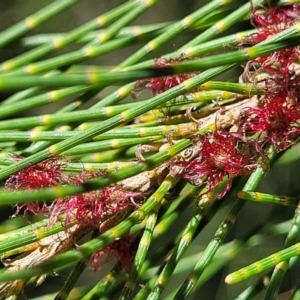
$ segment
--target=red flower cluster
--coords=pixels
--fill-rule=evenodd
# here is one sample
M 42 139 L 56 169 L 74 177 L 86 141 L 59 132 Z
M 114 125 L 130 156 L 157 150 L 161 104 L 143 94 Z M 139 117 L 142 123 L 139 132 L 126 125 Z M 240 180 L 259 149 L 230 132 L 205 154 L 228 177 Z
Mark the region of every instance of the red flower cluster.
M 263 10 L 255 10 L 252 6 L 251 12 L 252 24 L 258 31 L 245 39 L 244 43 L 254 45 L 261 42 L 293 25 L 300 20 L 300 4 L 293 4 L 295 5 L 288 6 L 264 8 Z M 282 75 L 287 76 L 289 75 L 289 67 L 299 55 L 299 49 L 298 47 L 289 48 L 279 51 L 277 51 L 269 55 L 262 56 L 250 62 L 248 68 L 258 63 L 265 71 L 273 73 L 275 72 Z
M 12 189 L 17 190 L 22 189 L 31 190 L 35 190 L 58 185 L 68 181 L 68 177 L 63 174 L 61 170 L 67 165 L 62 162 L 57 158 L 49 158 L 49 159 L 34 165 L 28 167 L 20 171 L 16 174 L 11 176 L 6 182 L 6 189 Z
M 55 222 L 63 215 L 66 223 L 75 222 L 80 226 L 90 226 L 97 229 L 108 220 L 110 221 L 110 227 L 116 224 L 125 212 L 133 208 L 134 203 L 131 199 L 140 195 L 140 193 L 128 191 L 118 185 L 114 185 L 100 190 L 89 192 L 74 196 L 56 199 L 52 204 L 48 205 L 45 203 L 41 204 L 34 202 L 18 206 L 15 215 L 19 214 L 22 208 L 25 208 L 25 214 L 29 211 L 35 214 L 44 213 L 49 215 L 51 224 Z M 91 179 L 106 175 L 101 172 L 88 172 L 84 170 L 80 173 L 76 175 L 65 175 L 61 170 L 66 167 L 66 162 L 62 162 L 57 158 L 50 158 L 42 162 L 31 166 L 20 171 L 16 175 L 12 175 L 6 182 L 6 188 L 16 190 L 24 189 L 31 190 L 39 190 L 47 187 L 58 186 L 63 184 L 78 185 L 83 183 Z M 108 229 L 108 225 L 101 227 Z
M 129 273 L 134 256 L 135 252 L 133 237 L 129 235 L 122 236 L 123 237 L 95 253 L 91 256 L 92 269 L 96 271 L 102 266 L 109 262 L 115 256 L 120 262 L 125 271 Z
M 257 32 L 253 34 L 248 37 L 248 42 L 255 44 L 265 40 L 270 37 L 294 25 L 298 21 L 300 20 L 300 4 L 295 4 L 290 6 L 272 7 L 265 7 L 261 10 L 255 10 L 252 6 L 251 11 L 251 22 L 254 27 L 257 28 Z
M 286 149 L 297 141 L 300 131 L 300 104 L 292 92 L 290 97 L 284 88 L 281 91 L 276 94 L 269 93 L 266 95 L 264 108 L 250 108 L 244 111 L 241 116 L 241 126 L 243 131 L 248 134 L 259 133 L 259 136 L 265 143 L 270 142 L 274 145 L 277 151 L 281 151 Z
M 66 183 L 68 181 L 68 177 L 62 173 L 62 169 L 67 165 L 61 161 L 57 158 L 50 158 L 46 160 L 37 164 L 30 166 L 18 172 L 17 174 L 13 175 L 7 180 L 5 185 L 6 189 L 17 190 L 25 189 L 26 190 L 37 190 L 49 187 L 56 186 Z M 29 202 L 20 206 L 16 205 L 16 212 L 14 216 L 18 215 L 23 208 L 25 208 L 25 214 L 29 211 L 34 214 L 43 213 L 48 213 L 50 208 L 46 203 L 43 203 L 41 207 L 40 204 L 36 202 Z M 18 160 L 21 158 L 17 158 Z
M 285 150 L 296 142 L 298 138 L 300 130 L 299 125 L 300 112 L 299 93 L 299 80 L 296 61 L 300 54 L 299 47 L 295 47 L 275 52 L 270 55 L 258 58 L 248 63 L 248 67 L 253 66 L 258 63 L 260 66 L 259 71 L 269 74 L 264 80 L 264 87 L 265 93 L 263 107 L 257 108 L 250 108 L 242 112 L 240 125 L 241 129 L 244 134 L 258 134 L 258 138 L 265 143 L 272 143 L 277 151 Z M 252 8 L 251 12 L 253 25 L 257 28 L 257 32 L 248 37 L 245 41 L 255 44 L 266 39 L 271 36 L 288 28 L 300 20 L 300 4 L 293 4 L 295 5 L 272 8 L 265 8 L 261 11 L 256 11 Z
M 66 223 L 74 221 L 81 226 L 91 226 L 97 228 L 108 219 L 110 219 L 114 216 L 118 216 L 126 209 L 134 207 L 130 199 L 139 195 L 139 193 L 124 190 L 118 185 L 113 186 L 94 191 L 89 192 L 74 196 L 58 199 L 53 202 L 51 211 L 50 220 L 52 222 L 56 222 L 60 215 L 65 215 Z M 74 176 L 70 176 L 69 184 L 79 185 L 91 179 L 105 175 L 101 172 L 88 172 L 84 170 L 82 172 Z M 111 226 L 115 225 L 119 220 L 115 219 L 115 224 L 111 224 Z
M 255 141 L 250 141 L 240 134 L 223 131 L 219 131 L 215 132 L 211 132 L 201 135 L 195 137 L 196 140 L 200 141 L 201 147 L 199 156 L 191 161 L 186 161 L 176 160 L 170 165 L 184 167 L 178 175 L 193 182 L 197 181 L 201 183 L 206 183 L 209 191 L 213 190 L 226 176 L 228 179 L 228 183 L 224 191 L 219 194 L 220 198 L 227 192 L 231 185 L 233 177 L 240 175 L 250 175 L 258 166 L 257 162 L 259 155 Z
M 52 223 L 58 220 L 60 215 L 64 214 L 66 218 L 66 223 L 74 221 L 81 226 L 90 226 L 96 228 L 100 228 L 102 233 L 103 232 L 112 227 L 125 218 L 133 209 L 135 205 L 131 199 L 139 194 L 121 189 L 119 186 L 114 186 L 95 191 L 56 200 L 52 206 L 50 219 Z
M 120 186 L 114 185 L 103 189 L 54 200 L 52 204 L 48 205 L 45 203 L 41 205 L 38 203 L 27 203 L 17 208 L 16 215 L 19 214 L 21 209 L 25 207 L 25 214 L 29 211 L 35 214 L 44 213 L 48 215 L 51 224 L 59 220 L 63 216 L 66 223 L 75 222 L 80 227 L 88 227 L 97 231 L 104 232 L 124 219 L 133 209 L 140 193 L 126 190 Z M 66 176 L 62 173 L 62 169 L 66 167 L 66 163 L 62 163 L 58 158 L 51 158 L 20 171 L 15 175 L 11 176 L 6 183 L 6 188 L 17 190 L 21 189 L 34 190 L 38 190 L 47 187 L 56 186 L 64 184 L 78 185 L 97 177 L 106 175 L 101 172 L 88 172 L 84 170 L 80 174 Z M 133 256 L 133 247 L 131 237 L 125 236 L 93 255 L 92 260 L 92 266 L 94 270 L 114 256 L 119 259 L 125 270 L 129 271 Z
M 166 76 L 157 78 L 153 78 L 140 80 L 136 83 L 132 94 L 136 97 L 140 92 L 138 88 L 140 85 L 146 82 L 144 88 L 151 89 L 154 96 L 163 93 L 171 88 L 180 84 L 186 80 L 191 78 L 195 76 L 195 73 L 187 73 L 178 75 L 170 76 Z M 163 67 L 170 66 L 176 63 L 188 60 L 188 58 L 182 54 L 176 58 L 172 58 L 168 59 L 161 57 L 154 60 L 154 66 L 160 68 L 158 67 Z

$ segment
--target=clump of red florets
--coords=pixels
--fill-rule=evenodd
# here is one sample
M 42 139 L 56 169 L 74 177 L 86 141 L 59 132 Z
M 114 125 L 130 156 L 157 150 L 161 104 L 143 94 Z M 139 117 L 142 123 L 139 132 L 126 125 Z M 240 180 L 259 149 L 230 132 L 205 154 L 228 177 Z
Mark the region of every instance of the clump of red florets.
M 57 186 L 65 183 L 68 181 L 68 177 L 62 172 L 66 165 L 67 164 L 58 158 L 50 158 L 38 163 L 30 166 L 24 169 L 19 171 L 17 174 L 13 175 L 6 181 L 5 188 L 12 190 L 37 190 L 49 187 Z M 16 205 L 17 209 L 14 216 L 18 215 L 23 208 L 26 209 L 24 213 L 31 212 L 34 214 L 43 213 L 48 213 L 51 207 L 45 203 L 41 204 L 36 202 L 29 202 L 25 204 L 20 206 Z M 23 158 L 21 158 L 15 158 L 19 160 Z
M 38 163 L 30 166 L 20 171 L 16 174 L 11 176 L 6 182 L 5 186 L 7 189 L 22 190 L 20 189 L 31 190 L 36 190 L 44 188 L 58 185 L 67 181 L 67 177 L 63 174 L 62 170 L 67 164 L 56 158 L 50 158 Z
M 122 266 L 127 273 L 129 273 L 131 267 L 135 252 L 135 244 L 132 235 L 125 235 L 111 244 L 107 246 L 101 250 L 95 253 L 91 257 L 92 270 L 98 270 L 102 266 L 108 262 L 115 257 L 119 260 Z
M 144 88 L 151 89 L 154 96 L 162 93 L 168 90 L 195 76 L 197 73 L 184 73 L 184 74 L 154 78 L 145 79 L 137 81 L 134 87 L 133 94 L 136 98 L 140 91 L 139 88 L 142 84 L 146 83 Z M 188 60 L 189 58 L 182 54 L 175 58 L 169 58 L 169 59 L 161 57 L 154 60 L 154 67 L 160 68 L 161 67 L 171 66 L 173 64 L 184 61 Z
M 29 211 L 35 214 L 42 213 L 49 215 L 50 225 L 62 218 L 66 224 L 66 227 L 71 223 L 77 224 L 78 228 L 89 228 L 95 232 L 104 232 L 124 219 L 135 207 L 140 197 L 140 193 L 130 191 L 118 185 L 113 185 L 99 190 L 88 192 L 73 196 L 56 199 L 51 204 L 27 203 L 20 207 L 17 207 L 17 215 L 24 206 L 25 208 L 25 213 Z M 83 170 L 79 173 L 66 175 L 61 170 L 66 167 L 67 162 L 62 162 L 57 158 L 51 158 L 39 163 L 19 171 L 16 175 L 12 175 L 6 182 L 6 188 L 17 190 L 21 189 L 34 190 L 44 189 L 43 188 L 65 184 L 78 185 L 83 184 L 89 180 L 106 175 L 105 173 L 100 171 L 90 172 Z M 98 252 L 94 254 L 91 260 L 93 269 L 97 269 L 114 256 L 118 258 L 125 270 L 129 272 L 131 263 L 134 256 L 132 238 L 128 235 L 114 242 Z
M 264 100 L 264 106 L 260 108 L 250 108 L 241 113 L 241 127 L 244 132 L 250 134 L 258 133 L 260 138 L 266 143 L 268 142 L 272 143 L 277 151 L 285 150 L 297 141 L 300 131 L 300 104 L 294 93 L 288 93 L 284 88 L 281 91 L 275 94 L 267 93 Z
M 264 90 L 264 94 L 261 107 L 251 108 L 241 111 L 241 117 L 240 128 L 243 134 L 256 136 L 265 145 L 272 144 L 278 152 L 286 149 L 292 145 L 298 140 L 300 131 L 299 123 L 300 115 L 299 92 L 299 67 L 295 62 L 298 58 L 300 54 L 300 47 L 292 47 L 263 56 L 249 62 L 245 71 L 245 77 L 252 78 L 254 83 L 259 84 Z M 245 39 L 245 43 L 256 44 L 265 40 L 278 33 L 292 26 L 300 20 L 300 4 L 293 4 L 295 5 L 272 8 L 265 7 L 261 10 L 255 10 L 252 6 L 251 13 L 252 23 L 258 31 Z M 254 68 L 255 76 L 250 76 Z
M 60 215 L 65 215 L 65 223 L 75 222 L 81 226 L 90 226 L 98 229 L 100 227 L 104 232 L 107 227 L 111 227 L 119 222 L 121 218 L 124 218 L 124 215 L 133 210 L 135 203 L 132 199 L 140 196 L 140 193 L 129 191 L 124 189 L 118 185 L 114 185 L 105 188 L 73 196 L 57 199 L 52 205 L 50 219 L 52 223 L 58 220 Z M 97 177 L 105 176 L 105 173 L 99 171 L 91 172 L 83 170 L 82 172 L 71 177 L 70 175 L 69 184 L 79 185 L 84 183 L 87 181 Z M 104 225 L 109 222 L 110 226 Z
M 114 226 L 127 217 L 133 211 L 137 204 L 138 200 L 141 195 L 140 193 L 127 190 L 118 185 L 114 185 L 102 189 L 85 193 L 78 195 L 57 200 L 53 205 L 50 219 L 54 220 L 61 214 L 65 215 L 66 223 L 75 222 L 82 227 L 88 226 L 93 228 L 102 233 Z M 92 269 L 96 270 L 115 256 L 119 260 L 125 271 L 129 272 L 134 254 L 134 248 L 133 237 L 126 235 L 92 255 L 91 260 Z M 82 172 L 72 177 L 72 183 L 77 185 L 82 184 L 88 180 L 105 175 L 103 172 L 88 172 L 84 170 Z
M 295 4 L 290 6 L 274 7 L 264 7 L 260 10 L 256 10 L 252 6 L 251 11 L 251 19 L 253 26 L 258 30 L 246 38 L 243 43 L 248 44 L 255 45 L 288 28 L 300 20 L 300 4 Z M 275 73 L 285 76 L 285 77 L 289 75 L 289 67 L 300 55 L 299 47 L 291 47 L 273 53 L 269 55 L 265 55 L 253 60 L 248 63 L 248 69 L 256 64 L 260 65 L 262 69 L 268 72 Z
M 258 166 L 258 159 L 260 155 L 256 142 L 247 140 L 242 134 L 220 130 L 216 132 L 211 132 L 201 135 L 197 135 L 194 139 L 201 145 L 200 148 L 199 155 L 191 161 L 174 160 L 170 166 L 182 167 L 176 176 L 178 176 L 186 179 L 197 185 L 207 184 L 208 191 L 211 191 L 218 186 L 223 179 L 227 178 L 228 182 L 226 188 L 217 196 L 221 197 L 230 189 L 232 180 L 235 176 L 251 174 Z
M 251 17 L 251 23 L 258 31 L 250 35 L 247 39 L 247 41 L 253 43 L 251 44 L 256 44 L 263 41 L 276 34 L 294 25 L 298 21 L 300 20 L 300 4 L 293 4 L 295 5 L 276 7 L 263 7 L 260 9 L 256 9 L 252 6 L 250 11 Z
M 26 208 L 24 213 L 30 212 L 37 214 L 41 213 L 48 214 L 51 223 L 57 222 L 62 215 L 67 225 L 70 222 L 74 222 L 81 226 L 88 226 L 98 228 L 102 226 L 103 230 L 109 227 L 108 223 L 112 226 L 116 224 L 120 219 L 123 216 L 134 208 L 135 202 L 131 200 L 140 196 L 140 193 L 129 191 L 117 185 L 113 185 L 102 189 L 73 196 L 55 199 L 51 204 L 33 202 L 29 202 L 17 207 L 15 215 L 19 214 L 22 208 Z M 50 158 L 42 162 L 28 167 L 11 176 L 6 183 L 6 188 L 14 190 L 26 189 L 29 190 L 39 190 L 44 188 L 67 184 L 74 185 L 80 185 L 91 179 L 98 177 L 105 176 L 104 172 L 89 172 L 83 169 L 80 173 L 66 175 L 62 172 L 68 163 L 62 161 L 58 158 Z
M 56 200 L 52 207 L 50 220 L 53 222 L 57 221 L 60 215 L 64 215 L 65 217 L 66 223 L 75 222 L 81 226 L 88 226 L 96 228 L 100 228 L 102 232 L 103 232 L 115 225 L 129 214 L 135 207 L 135 202 L 130 200 L 139 195 L 138 193 L 127 191 L 116 185 L 111 187 L 104 188 L 100 190 L 93 191 L 70 197 L 68 197 Z

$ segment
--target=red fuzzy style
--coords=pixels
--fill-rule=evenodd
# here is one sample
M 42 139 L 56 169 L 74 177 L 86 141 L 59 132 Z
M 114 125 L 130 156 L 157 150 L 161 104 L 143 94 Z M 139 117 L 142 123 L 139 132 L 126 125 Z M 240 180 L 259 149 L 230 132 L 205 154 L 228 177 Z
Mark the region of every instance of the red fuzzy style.
M 66 218 L 65 219 L 66 223 L 75 222 L 81 226 L 89 226 L 97 228 L 109 219 L 110 221 L 110 227 L 118 223 L 122 217 L 126 212 L 126 210 L 133 209 L 134 205 L 130 199 L 138 194 L 136 193 L 125 191 L 115 185 L 114 187 L 104 188 L 98 191 L 94 191 L 74 196 L 56 200 L 52 206 L 50 219 L 51 223 L 56 222 L 61 214 L 65 214 Z M 123 211 L 123 215 L 119 213 Z
M 126 235 L 117 240 L 111 244 L 107 246 L 101 250 L 93 254 L 91 258 L 92 265 L 92 269 L 96 271 L 105 264 L 109 262 L 115 256 L 120 262 L 125 271 L 128 273 L 130 272 L 131 265 L 134 257 L 135 251 L 133 251 L 133 239 L 131 235 Z
M 56 186 L 67 180 L 67 177 L 60 170 L 67 165 L 56 158 L 50 158 L 46 160 L 34 165 L 28 167 L 20 171 L 16 174 L 11 176 L 6 182 L 5 187 L 8 189 L 18 190 L 22 189 L 31 190 L 37 190 L 42 189 L 47 187 Z
M 125 214 L 126 210 L 133 209 L 134 203 L 131 199 L 140 195 L 140 193 L 128 191 L 123 189 L 120 186 L 116 185 L 98 190 L 89 192 L 74 196 L 58 199 L 53 203 L 51 211 L 50 222 L 53 223 L 57 221 L 60 215 L 65 214 L 65 223 L 75 222 L 81 226 L 90 226 L 98 229 L 100 225 L 110 219 L 110 226 L 116 225 L 121 217 L 122 219 L 122 213 Z M 70 184 L 78 185 L 96 177 L 103 176 L 103 172 L 91 172 L 83 171 L 74 177 L 70 177 Z
M 228 183 L 226 187 L 218 196 L 220 198 L 230 189 L 233 177 L 240 175 L 250 175 L 258 166 L 257 162 L 259 155 L 257 151 L 257 147 L 255 142 L 246 140 L 241 134 L 222 131 L 216 131 L 197 136 L 197 138 L 202 144 L 199 156 L 191 161 L 175 161 L 171 164 L 174 166 L 179 166 L 183 167 L 182 171 L 177 175 L 193 182 L 197 181 L 201 184 L 206 183 L 208 187 L 208 191 L 212 191 L 226 176 L 228 179 Z
M 266 142 L 271 142 L 275 147 L 277 151 L 285 150 L 297 141 L 300 131 L 300 104 L 292 93 L 288 95 L 284 88 L 280 93 L 273 95 L 269 92 L 266 96 L 264 108 L 250 108 L 244 111 L 241 116 L 241 127 L 244 132 L 249 133 L 260 133 L 262 139 Z
M 295 4 L 290 6 L 272 7 L 268 8 L 264 7 L 263 10 L 255 10 L 252 6 L 251 11 L 251 22 L 254 27 L 259 31 L 253 34 L 248 37 L 249 41 L 255 44 L 259 43 L 280 32 L 294 25 L 298 21 L 300 20 L 300 4 Z
M 6 182 L 5 187 L 6 189 L 19 190 L 25 189 L 26 190 L 39 190 L 45 188 L 59 185 L 68 181 L 68 177 L 60 171 L 67 165 L 56 158 L 50 158 L 46 160 L 34 165 L 28 167 L 20 171 L 16 174 L 11 176 Z M 29 202 L 25 204 L 17 207 L 16 213 L 13 215 L 15 216 L 19 214 L 22 208 L 25 208 L 24 214 L 29 211 L 35 214 L 41 213 L 45 213 L 49 212 L 50 207 L 45 203 L 42 204 L 42 206 L 36 202 Z
M 138 89 L 140 85 L 146 82 L 144 88 L 151 89 L 154 96 L 162 93 L 168 90 L 195 76 L 197 73 L 187 73 L 178 75 L 171 76 L 167 76 L 156 78 L 145 79 L 137 81 L 134 87 L 133 94 L 135 97 L 139 94 L 140 90 Z M 176 58 L 172 58 L 168 59 L 161 57 L 154 60 L 154 67 L 159 67 L 157 68 L 169 66 L 176 63 L 188 60 L 188 58 L 182 54 Z
M 270 8 L 266 8 L 264 7 L 262 11 L 256 10 L 252 7 L 251 12 L 252 25 L 257 29 L 257 32 L 251 35 L 244 40 L 244 43 L 255 45 L 288 28 L 300 20 L 300 4 L 293 4 L 295 5 Z M 261 64 L 261 68 L 268 72 L 281 74 L 282 75 L 289 76 L 289 67 L 296 59 L 299 55 L 299 47 L 293 47 L 278 51 L 271 54 L 260 57 L 248 63 L 248 68 L 257 63 Z

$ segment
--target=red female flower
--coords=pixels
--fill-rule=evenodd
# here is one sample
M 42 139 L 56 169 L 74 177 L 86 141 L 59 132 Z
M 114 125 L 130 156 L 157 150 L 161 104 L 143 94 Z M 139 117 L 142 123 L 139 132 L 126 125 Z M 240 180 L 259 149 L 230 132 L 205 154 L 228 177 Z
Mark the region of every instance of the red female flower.
M 46 160 L 34 165 L 28 167 L 20 171 L 16 174 L 11 176 L 6 182 L 5 187 L 8 189 L 20 190 L 21 189 L 32 190 L 36 190 L 44 188 L 58 185 L 67 180 L 67 177 L 63 174 L 61 170 L 67 165 L 62 162 L 57 158 L 50 158 Z
M 295 4 L 290 6 L 286 6 L 271 8 L 273 7 L 268 8 L 264 7 L 263 10 L 255 10 L 252 6 L 251 13 L 252 25 L 257 29 L 256 33 L 252 34 L 245 39 L 243 43 L 254 45 L 261 42 L 293 25 L 300 20 L 300 4 Z M 281 74 L 288 77 L 289 71 L 289 67 L 296 59 L 299 55 L 299 47 L 292 47 L 294 48 L 289 48 L 279 51 L 277 51 L 269 55 L 262 56 L 248 63 L 248 68 L 256 64 L 260 64 L 262 69 L 268 72 Z
M 100 190 L 81 194 L 56 200 L 52 206 L 50 220 L 52 224 L 57 221 L 60 215 L 65 215 L 65 219 L 66 223 L 75 222 L 81 226 L 89 226 L 97 228 L 101 227 L 101 231 L 116 224 L 128 214 L 128 212 L 132 211 L 135 205 L 131 199 L 136 196 L 137 193 L 122 190 L 119 186 L 112 186 L 114 187 L 104 188 Z
M 129 191 L 118 185 L 114 185 L 106 188 L 56 200 L 53 204 L 51 210 L 50 222 L 56 222 L 59 218 L 59 216 L 64 215 L 66 224 L 70 222 L 75 222 L 81 227 L 89 227 L 99 230 L 101 234 L 121 221 L 134 209 L 141 193 Z M 95 254 L 91 257 L 92 269 L 96 270 L 115 256 L 118 258 L 125 270 L 129 272 L 133 256 L 133 245 L 131 237 L 125 236 L 109 245 Z M 75 176 L 70 176 L 70 184 L 80 185 L 88 180 L 105 175 L 103 172 L 88 172 L 84 170 Z
M 252 6 L 251 11 L 251 22 L 254 27 L 257 28 L 257 32 L 249 36 L 247 39 L 248 42 L 252 42 L 252 44 L 256 44 L 292 26 L 300 19 L 300 4 L 295 4 L 290 6 L 272 7 L 265 7 L 261 10 L 255 10 Z
M 101 250 L 93 254 L 91 258 L 92 265 L 92 269 L 96 271 L 102 266 L 110 261 L 115 256 L 120 262 L 125 271 L 129 273 L 134 256 L 135 252 L 133 237 L 129 235 L 125 235 L 111 244 L 107 246 Z
M 165 76 L 157 78 L 153 78 L 140 80 L 136 83 L 132 94 L 136 97 L 139 93 L 138 87 L 142 84 L 146 82 L 146 84 L 144 88 L 151 89 L 154 96 L 164 92 L 175 86 L 179 85 L 184 81 L 193 77 L 197 74 L 194 73 L 187 73 L 178 75 L 170 76 Z M 176 58 L 172 58 L 168 59 L 161 57 L 154 60 L 154 66 L 159 68 L 160 67 L 164 67 L 172 65 L 172 64 L 188 60 L 189 58 L 182 54 Z
M 197 137 L 201 144 L 201 149 L 198 156 L 191 161 L 174 161 L 172 165 L 184 167 L 178 175 L 193 182 L 200 180 L 200 183 L 206 183 L 209 191 L 213 190 L 226 176 L 228 179 L 228 183 L 226 187 L 218 196 L 221 197 L 230 189 L 233 177 L 240 175 L 247 175 L 252 173 L 257 168 L 258 164 L 257 162 L 259 155 L 257 151 L 255 142 L 247 140 L 241 134 L 222 131 L 218 131 L 216 132 L 210 132 Z
M 5 185 L 6 189 L 19 190 L 25 189 L 28 190 L 37 190 L 42 189 L 48 187 L 57 186 L 68 181 L 68 177 L 62 173 L 62 169 L 67 165 L 57 158 L 50 158 L 46 160 L 34 165 L 28 167 L 24 169 L 19 171 L 17 174 L 13 175 L 7 180 Z M 49 206 L 45 203 L 42 204 L 42 206 L 36 202 L 29 202 L 21 206 L 17 206 L 17 210 L 14 216 L 19 214 L 21 209 L 25 208 L 24 214 L 29 211 L 35 214 L 40 213 L 45 213 L 49 211 Z
M 130 211 L 133 209 L 134 205 L 132 198 L 139 196 L 141 194 L 123 189 L 120 186 L 116 185 L 98 190 L 89 192 L 74 196 L 58 199 L 52 204 L 50 220 L 52 224 L 57 221 L 60 215 L 65 215 L 65 222 L 68 223 L 74 221 L 81 226 L 89 226 L 102 229 L 101 231 L 118 223 L 120 218 Z M 79 185 L 95 177 L 103 176 L 103 172 L 88 172 L 84 170 L 79 174 L 70 178 L 69 184 Z
M 241 116 L 241 128 L 247 133 L 259 133 L 265 142 L 271 142 L 279 152 L 286 149 L 297 141 L 300 131 L 300 104 L 295 97 L 293 92 L 287 93 L 283 88 L 279 93 L 275 94 L 267 93 L 264 107 L 260 108 L 250 108 L 244 111 Z

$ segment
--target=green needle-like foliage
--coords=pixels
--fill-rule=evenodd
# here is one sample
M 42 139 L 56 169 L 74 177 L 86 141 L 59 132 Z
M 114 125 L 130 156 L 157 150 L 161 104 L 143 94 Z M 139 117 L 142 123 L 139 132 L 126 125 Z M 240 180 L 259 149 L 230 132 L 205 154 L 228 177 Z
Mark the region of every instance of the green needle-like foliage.
M 121 0 L 119 6 L 102 0 L 91 8 L 96 17 L 76 25 L 68 31 L 55 32 L 43 22 L 61 17 L 67 22 L 70 11 L 85 15 L 80 5 L 90 1 L 58 0 L 37 10 L 28 6 L 29 16 L 0 32 L 0 47 L 4 58 L 0 63 L 0 150 L 0 205 L 1 209 L 0 248 L 2 267 L 0 271 L 0 299 L 54 299 L 58 300 L 71 299 L 149 299 L 276 299 L 283 292 L 290 299 L 299 299 L 298 259 L 300 255 L 299 178 L 300 96 L 300 1 L 274 1 L 252 0 L 242 4 L 232 0 L 196 1 Z M 166 13 L 177 9 L 176 18 L 166 18 Z M 16 44 L 19 48 L 18 56 L 12 50 Z M 13 11 L 20 11 L 18 2 Z

